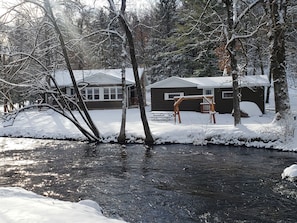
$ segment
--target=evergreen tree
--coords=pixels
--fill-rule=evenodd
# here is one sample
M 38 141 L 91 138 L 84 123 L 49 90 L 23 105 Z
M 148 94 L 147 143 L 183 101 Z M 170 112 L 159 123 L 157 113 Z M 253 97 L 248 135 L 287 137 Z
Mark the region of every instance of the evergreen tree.
M 215 30 L 214 22 L 217 19 L 211 11 L 211 9 L 206 8 L 206 1 L 186 0 L 188 1 L 182 1 L 182 6 L 179 10 L 179 19 L 176 34 L 173 39 L 178 47 L 177 54 L 184 58 L 183 65 L 184 63 L 184 75 L 189 76 L 214 76 L 219 75 L 219 72 L 216 54 L 215 55 L 215 50 L 218 45 L 217 39 L 219 38 L 220 34 L 219 35 L 215 32 L 212 31 Z M 211 38 L 207 37 L 211 31 Z M 201 16 L 204 14 L 205 16 Z
M 177 0 L 160 0 L 157 4 L 154 10 L 153 15 L 153 20 L 155 24 L 152 28 L 151 36 L 146 49 L 148 60 L 148 74 L 151 79 L 151 82 L 154 82 L 166 78 L 164 77 L 172 76 L 179 72 L 179 66 L 182 66 L 182 64 L 179 57 L 172 55 L 171 52 L 176 50 L 176 48 L 170 40 L 170 37 L 174 34 L 176 21 L 176 16 Z

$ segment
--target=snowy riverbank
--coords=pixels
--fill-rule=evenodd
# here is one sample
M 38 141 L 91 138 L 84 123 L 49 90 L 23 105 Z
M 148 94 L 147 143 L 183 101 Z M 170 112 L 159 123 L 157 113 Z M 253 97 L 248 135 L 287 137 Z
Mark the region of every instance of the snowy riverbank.
M 233 117 L 229 114 L 215 114 L 216 120 L 216 124 L 210 123 L 210 115 L 197 112 L 192 112 L 180 111 L 182 123 L 175 123 L 173 118 L 164 120 L 158 120 L 154 119 L 153 114 L 150 110 L 150 106 L 145 107 L 151 131 L 155 139 L 155 144 L 174 143 L 187 143 L 200 145 L 209 144 L 238 145 L 261 148 L 268 148 L 279 149 L 287 151 L 297 151 L 297 137 L 290 139 L 284 139 L 284 134 L 285 130 L 280 126 L 273 122 L 274 117 L 273 104 L 266 105 L 266 113 L 262 115 L 248 103 L 240 107 L 249 112 L 250 117 L 246 118 L 242 118 L 241 125 L 233 126 Z M 1 122 L 0 127 L 0 136 L 57 139 L 66 139 L 85 140 L 85 138 L 77 128 L 67 119 L 52 110 L 44 110 L 32 109 L 20 113 L 15 119 L 13 123 L 11 121 Z M 119 134 L 121 121 L 121 109 L 116 109 L 112 110 L 91 110 L 90 114 L 98 128 L 102 142 L 116 142 L 117 136 Z M 126 134 L 128 143 L 143 143 L 144 133 L 140 117 L 140 113 L 138 108 L 127 109 L 127 115 Z M 297 103 L 295 99 L 297 91 L 290 89 L 291 106 L 292 112 L 297 111 Z M 168 112 L 170 115 L 174 112 Z
M 283 143 L 283 134 L 284 130 L 279 126 L 273 123 L 274 113 L 268 110 L 265 114 L 260 116 L 257 112 L 250 112 L 251 116 L 248 118 L 242 118 L 242 123 L 234 128 L 233 121 L 233 117 L 229 114 L 216 114 L 216 124 L 210 123 L 210 115 L 196 112 L 188 112 L 182 111 L 181 116 L 182 124 L 175 123 L 173 118 L 166 120 L 154 120 L 152 113 L 147 106 L 147 114 L 151 130 L 157 144 L 168 143 L 188 143 L 200 145 L 210 143 L 215 144 L 236 145 L 240 145 L 264 148 L 273 148 L 291 151 L 297 151 L 297 144 L 292 141 L 287 142 L 290 146 Z M 71 122 L 52 110 L 43 110 L 33 109 L 19 113 L 13 123 L 10 121 L 1 123 L 0 130 L 0 136 L 40 138 L 59 139 L 67 139 L 86 140 L 80 132 Z M 114 110 L 97 110 L 89 111 L 92 117 L 99 130 L 103 142 L 115 142 L 120 129 L 121 113 L 120 109 Z M 127 117 L 126 134 L 128 139 L 128 143 L 142 143 L 144 138 L 144 133 L 138 108 L 127 109 Z
M 9 187 L 0 187 L 0 204 L 1 208 L 0 213 L 0 222 L 3 223 L 28 222 L 33 223 L 68 223 L 80 223 L 84 222 L 93 223 L 123 223 L 124 221 L 114 219 L 110 219 L 103 216 L 100 206 L 95 202 L 88 200 L 81 201 L 77 203 L 67 202 L 54 199 L 38 195 L 32 192 L 27 191 L 21 188 Z

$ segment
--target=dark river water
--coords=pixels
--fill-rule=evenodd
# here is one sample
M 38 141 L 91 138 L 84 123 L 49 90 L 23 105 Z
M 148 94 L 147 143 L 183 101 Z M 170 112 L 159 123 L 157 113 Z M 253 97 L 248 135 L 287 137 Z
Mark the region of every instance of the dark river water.
M 297 161 L 297 153 L 238 147 L 179 145 L 160 145 L 148 150 L 142 145 L 129 145 L 125 147 L 115 144 L 108 144 L 94 145 L 81 142 L 65 141 L 1 138 L 0 143 L 0 186 L 18 186 L 42 195 L 69 201 L 77 202 L 82 199 L 91 199 L 99 203 L 103 209 L 106 216 L 122 219 L 129 222 L 157 223 L 176 222 L 184 223 L 197 222 L 297 222 L 297 187 L 296 183 L 280 179 L 283 169 Z

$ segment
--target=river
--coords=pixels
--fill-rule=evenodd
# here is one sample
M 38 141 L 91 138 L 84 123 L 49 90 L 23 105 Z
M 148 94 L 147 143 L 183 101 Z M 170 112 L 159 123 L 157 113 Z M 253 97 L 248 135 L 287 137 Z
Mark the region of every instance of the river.
M 282 170 L 297 161 L 297 153 L 240 147 L 224 146 L 160 145 L 148 149 L 141 145 L 128 145 L 124 147 L 117 144 L 102 144 L 98 145 L 72 141 L 22 139 L 0 138 L 0 186 L 18 186 L 42 195 L 64 200 L 77 202 L 82 199 L 91 199 L 99 203 L 103 209 L 105 216 L 119 218 L 129 222 L 157 223 L 228 222 L 297 222 L 296 210 L 297 206 L 297 186 L 295 182 L 291 182 L 281 179 Z

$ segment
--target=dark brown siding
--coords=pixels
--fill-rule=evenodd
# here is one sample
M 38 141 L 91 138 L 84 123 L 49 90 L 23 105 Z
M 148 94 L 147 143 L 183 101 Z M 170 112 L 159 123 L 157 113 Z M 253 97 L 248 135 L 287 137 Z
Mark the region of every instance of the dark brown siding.
M 264 96 L 265 92 L 264 87 L 255 87 L 253 88 L 243 88 L 242 91 L 242 101 L 248 101 L 256 103 L 264 115 L 265 111 Z
M 151 111 L 173 111 L 173 107 L 174 101 L 164 100 L 164 93 L 184 92 L 184 95 L 200 95 L 203 93 L 203 89 L 192 88 L 152 88 L 151 91 Z M 265 112 L 264 95 L 264 87 L 256 87 L 252 88 L 242 88 L 241 91 L 242 96 L 241 101 L 248 101 L 256 103 L 262 112 L 263 113 Z M 219 113 L 231 113 L 233 109 L 233 99 L 222 99 L 222 91 L 232 91 L 232 88 L 225 88 L 223 89 L 215 89 L 214 93 L 215 97 L 215 110 Z M 190 100 L 188 101 L 183 101 L 180 106 L 180 111 L 200 111 L 200 104 L 203 100 Z
M 215 111 L 222 114 L 227 113 L 231 113 L 233 109 L 233 99 L 222 99 L 222 92 L 225 91 L 232 91 L 232 88 L 226 88 L 224 89 L 215 89 Z
M 253 88 L 242 88 L 241 90 L 241 94 L 242 96 L 241 101 L 248 101 L 256 103 L 262 112 L 263 113 L 265 113 L 264 94 L 264 87 L 255 87 Z M 222 91 L 232 91 L 232 88 L 226 88 L 224 89 L 215 89 L 215 99 L 216 105 L 215 110 L 220 113 L 231 113 L 233 109 L 233 99 L 222 99 Z
M 172 100 L 164 100 L 164 95 L 165 93 L 184 92 L 184 95 L 197 95 L 202 94 L 202 89 L 198 89 L 195 87 L 191 88 L 152 88 L 151 91 L 151 110 L 154 111 L 173 111 L 173 107 L 174 101 Z M 183 111 L 200 111 L 200 104 L 203 100 L 190 100 L 186 101 L 183 101 L 180 106 L 180 110 Z
M 122 107 L 122 102 L 120 101 L 86 101 L 87 108 L 91 110 L 96 109 L 114 109 L 118 108 L 117 109 Z

